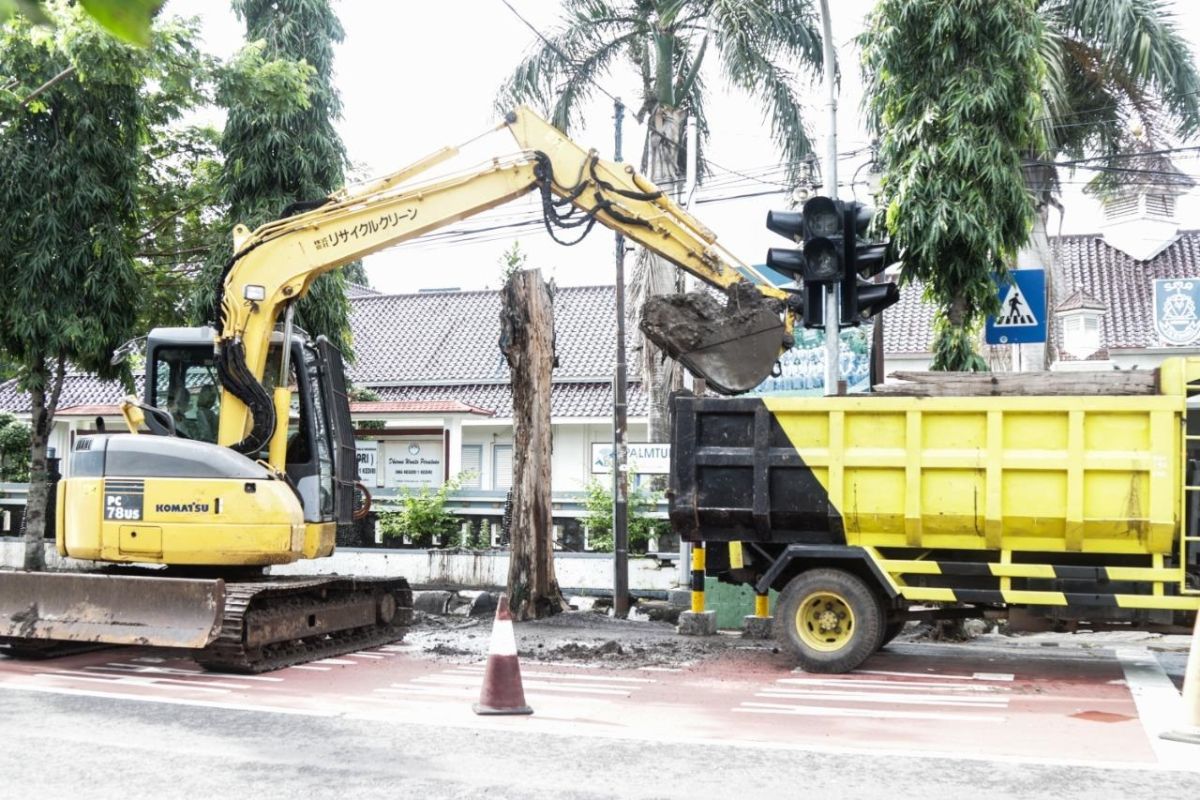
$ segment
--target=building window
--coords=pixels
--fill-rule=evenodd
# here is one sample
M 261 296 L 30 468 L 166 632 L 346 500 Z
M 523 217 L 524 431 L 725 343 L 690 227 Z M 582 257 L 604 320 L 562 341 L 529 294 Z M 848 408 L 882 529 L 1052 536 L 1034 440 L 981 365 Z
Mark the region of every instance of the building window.
M 498 445 L 493 445 L 493 488 L 497 490 L 506 490 L 512 487 L 512 469 L 513 449 L 512 445 Z
M 461 484 L 463 488 L 470 488 L 477 489 L 481 488 L 482 460 L 482 445 L 463 445 L 461 449 L 462 461 L 461 459 L 462 479 Z
M 1073 356 L 1081 359 L 1086 358 L 1100 349 L 1100 321 L 1097 313 L 1072 315 L 1063 320 L 1064 347 Z

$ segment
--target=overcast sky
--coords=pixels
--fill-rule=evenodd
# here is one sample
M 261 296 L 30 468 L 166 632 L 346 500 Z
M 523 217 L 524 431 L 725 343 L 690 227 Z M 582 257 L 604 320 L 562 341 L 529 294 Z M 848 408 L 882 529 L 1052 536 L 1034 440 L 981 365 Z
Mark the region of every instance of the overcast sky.
M 335 81 L 345 107 L 338 127 L 353 162 L 367 175 L 390 172 L 444 145 L 464 141 L 498 122 L 492 106 L 500 82 L 533 44 L 536 36 L 499 0 L 441 0 L 435 3 L 341 0 L 334 5 L 347 34 L 336 54 Z M 767 248 L 782 243 L 762 226 L 768 209 L 785 207 L 787 194 L 763 117 L 753 101 L 727 91 L 714 62 L 705 75 L 715 93 L 709 109 L 711 132 L 708 152 L 715 165 L 692 210 L 732 252 L 749 263 L 761 263 Z M 513 231 L 465 234 L 466 243 L 415 240 L 365 260 L 372 285 L 386 292 L 404 292 L 433 287 L 481 288 L 498 286 L 501 253 L 517 239 L 533 265 L 564 285 L 612 283 L 612 234 L 599 225 L 581 245 L 568 249 L 555 244 L 539 226 Z M 838 151 L 849 154 L 869 144 L 860 120 L 861 83 L 854 39 L 873 0 L 842 0 L 833 4 L 834 39 L 844 68 L 840 101 Z M 225 3 L 208 0 L 169 0 L 168 14 L 201 17 L 207 49 L 224 58 L 241 46 L 244 29 Z M 613 143 L 612 101 L 598 91 L 586 110 L 586 127 L 571 134 L 576 141 L 611 158 Z M 1078 192 L 1090 172 L 1064 176 L 1064 233 L 1095 232 L 1100 220 L 1095 203 Z M 533 218 L 538 208 L 529 197 L 453 225 L 451 230 L 467 232 Z M 544 32 L 554 28 L 559 0 L 508 0 L 527 20 Z M 807 93 L 809 127 L 821 154 L 826 133 L 824 100 L 819 83 Z M 474 146 L 459 167 L 516 150 L 508 133 L 499 133 Z M 633 74 L 618 70 L 600 81 L 606 90 L 634 104 L 637 94 Z M 1194 50 L 1200 50 L 1200 12 L 1189 2 L 1176 3 Z M 627 114 L 624 131 L 626 160 L 637 162 L 645 133 Z M 850 197 L 850 182 L 864 157 L 846 156 L 839 164 L 840 196 Z M 1179 203 L 1183 227 L 1200 227 L 1200 192 Z M 1177 163 L 1185 172 L 1200 174 L 1200 164 L 1181 156 Z M 738 199 L 723 198 L 778 190 L 777 194 Z M 861 199 L 864 186 L 853 186 Z

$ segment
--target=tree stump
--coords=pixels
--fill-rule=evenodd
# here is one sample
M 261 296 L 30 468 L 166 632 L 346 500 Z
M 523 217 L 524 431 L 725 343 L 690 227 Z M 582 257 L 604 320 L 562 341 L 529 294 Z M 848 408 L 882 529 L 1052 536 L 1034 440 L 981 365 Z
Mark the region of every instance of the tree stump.
M 552 288 L 542 280 L 538 269 L 512 273 L 502 291 L 500 347 L 511 369 L 514 432 L 510 562 L 508 589 L 511 610 L 516 620 L 548 617 L 565 609 L 565 605 L 554 573 L 551 489 L 551 374 L 555 365 Z

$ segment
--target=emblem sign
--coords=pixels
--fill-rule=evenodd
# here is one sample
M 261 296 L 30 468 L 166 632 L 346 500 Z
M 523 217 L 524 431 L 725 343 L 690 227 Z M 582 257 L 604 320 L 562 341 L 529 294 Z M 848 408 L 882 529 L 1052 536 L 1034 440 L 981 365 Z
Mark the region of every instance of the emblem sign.
M 1177 346 L 1194 345 L 1200 337 L 1200 315 L 1197 310 L 1200 305 L 1200 278 L 1193 279 L 1158 279 L 1154 281 L 1155 311 L 1155 322 L 1157 333 L 1164 344 Z

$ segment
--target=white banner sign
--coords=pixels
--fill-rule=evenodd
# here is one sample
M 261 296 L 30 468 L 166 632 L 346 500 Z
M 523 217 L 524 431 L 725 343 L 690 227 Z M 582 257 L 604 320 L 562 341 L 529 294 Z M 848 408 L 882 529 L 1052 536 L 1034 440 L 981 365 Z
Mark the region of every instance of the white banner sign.
M 388 441 L 386 447 L 386 485 L 390 488 L 406 488 L 437 487 L 443 483 L 443 444 L 440 440 L 398 440 Z
M 379 477 L 377 465 L 379 444 L 377 440 L 361 440 L 356 440 L 357 464 L 359 479 L 366 487 L 376 487 L 380 485 L 378 481 Z
M 670 470 L 670 444 L 630 443 L 627 447 L 627 456 L 630 472 L 641 474 L 668 474 Z M 592 443 L 592 473 L 611 473 L 614 449 L 612 443 Z

